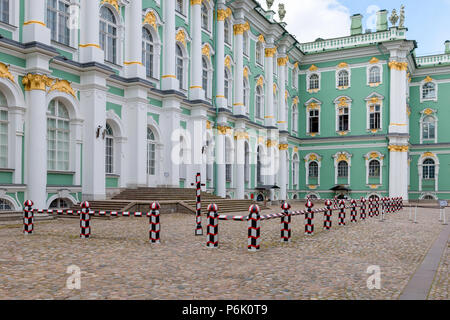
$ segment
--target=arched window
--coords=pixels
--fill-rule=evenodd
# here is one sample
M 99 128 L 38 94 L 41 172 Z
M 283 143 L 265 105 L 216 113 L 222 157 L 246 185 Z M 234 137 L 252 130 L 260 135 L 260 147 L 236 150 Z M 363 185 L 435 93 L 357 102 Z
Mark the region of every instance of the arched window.
M 8 117 L 8 110 L 7 101 L 4 95 L 0 91 L 0 168 L 8 168 L 8 131 L 9 127 L 8 122 L 9 124 Z
M 312 74 L 309 78 L 309 90 L 315 90 L 319 89 L 319 75 L 317 74 Z
M 224 75 L 225 75 L 224 80 L 224 94 L 227 101 L 228 106 L 231 106 L 232 100 L 232 94 L 231 96 L 232 90 L 232 81 L 231 74 L 230 70 L 226 67 L 225 66 Z
M 149 77 L 153 77 L 154 73 L 154 57 L 155 51 L 154 53 L 155 48 L 154 46 L 153 37 L 151 33 L 147 28 L 143 28 L 143 33 L 142 50 L 142 60 L 144 65 L 146 69 L 146 76 Z
M 180 45 L 178 43 L 176 46 L 176 75 L 180 85 L 180 88 L 184 88 L 184 57 L 182 49 Z
M 294 132 L 297 132 L 298 130 L 298 110 L 296 105 L 293 105 L 292 110 L 292 128 Z
M 347 178 L 348 176 L 348 163 L 345 161 L 340 161 L 338 164 L 338 177 L 341 178 Z
M 156 144 L 155 137 L 153 131 L 149 128 L 147 128 L 147 174 L 150 175 L 155 175 L 156 169 Z
M 105 60 L 112 63 L 117 63 L 117 50 L 118 30 L 115 17 L 112 11 L 108 7 L 103 6 L 100 10 L 100 46 L 103 51 L 104 49 Z
M 349 74 L 347 70 L 340 70 L 338 74 L 338 87 L 348 87 L 349 85 Z
M 369 177 L 372 178 L 379 178 L 380 176 L 380 162 L 377 160 L 371 160 L 369 163 Z
M 432 159 L 426 159 L 423 163 L 422 167 L 423 169 L 423 179 L 429 180 L 434 179 L 435 179 L 435 161 Z
M 9 4 L 9 0 L 1 0 L 0 3 L 0 21 L 4 22 L 9 24 L 9 17 L 10 13 Z
M 208 97 L 209 89 L 209 84 L 208 86 L 209 80 L 209 72 L 208 63 L 205 56 L 202 59 L 202 87 L 205 93 L 205 96 Z
M 436 86 L 434 83 L 430 82 L 429 83 L 425 83 L 422 87 L 422 99 L 435 99 L 436 97 Z
M 202 0 L 201 11 L 201 18 L 202 28 L 208 31 L 209 31 L 209 12 L 208 8 L 204 2 Z
M 47 162 L 48 170 L 67 171 L 69 170 L 70 131 L 70 120 L 68 111 L 62 102 L 58 100 L 52 100 L 49 105 L 48 109 L 47 124 Z
M 47 27 L 50 28 L 51 34 L 51 39 L 58 42 L 62 43 L 66 45 L 70 45 L 70 35 L 69 22 L 70 14 L 69 9 L 70 5 L 70 1 L 66 0 L 47 0 Z M 2 4 L 9 1 L 1 0 Z
M 263 101 L 264 103 L 263 91 L 261 86 L 257 86 L 256 91 L 256 117 L 260 119 L 262 119 L 264 116 L 264 106 Z
M 105 170 L 106 174 L 113 174 L 114 172 L 114 134 L 112 128 L 107 122 L 106 127 L 106 131 L 105 144 L 106 148 L 105 153 Z
M 428 116 L 424 118 L 422 125 L 422 137 L 424 141 L 429 140 L 433 140 L 434 142 L 436 135 L 436 119 L 432 116 Z
M 369 83 L 372 84 L 380 83 L 381 81 L 381 74 L 380 67 L 376 66 L 374 66 L 369 69 Z
M 318 178 L 318 174 L 319 172 L 318 168 L 318 163 L 314 161 L 312 161 L 311 163 L 310 161 L 308 168 L 308 172 L 309 178 Z
M 230 23 L 227 18 L 224 22 L 224 39 L 225 43 L 229 45 L 231 44 L 230 27 Z
M 53 200 L 49 207 L 49 209 L 67 209 L 70 207 L 69 203 L 71 202 L 66 199 L 60 198 Z
M 249 102 L 250 90 L 248 82 L 248 81 L 244 76 L 243 85 L 244 91 L 243 89 L 244 97 L 244 103 L 247 115 L 248 114 L 250 109 L 249 107 L 250 103 Z
M 14 206 L 8 201 L 5 199 L 0 199 L 0 211 L 9 211 L 13 210 Z

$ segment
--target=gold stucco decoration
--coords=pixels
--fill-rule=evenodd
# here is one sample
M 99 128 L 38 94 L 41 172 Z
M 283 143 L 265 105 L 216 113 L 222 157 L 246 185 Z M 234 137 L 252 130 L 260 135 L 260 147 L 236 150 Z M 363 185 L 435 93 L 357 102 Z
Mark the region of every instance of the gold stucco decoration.
M 176 37 L 176 41 L 181 42 L 186 48 L 186 35 L 183 29 L 181 29 L 177 32 Z
M 28 74 L 24 76 L 22 80 L 22 84 L 24 85 L 25 91 L 39 90 L 46 91 L 46 87 L 51 86 L 52 82 L 53 84 L 53 79 L 52 79 L 45 75 L 35 74 Z
M 156 17 L 154 13 L 154 12 L 151 11 L 147 13 L 144 19 L 143 24 L 147 24 L 152 26 L 155 30 L 157 30 Z
M 114 7 L 119 13 L 119 9 L 118 0 L 102 0 L 101 4 L 103 4 L 107 3 Z
M 14 83 L 15 82 L 14 79 L 13 75 L 10 73 L 9 68 L 10 67 L 5 64 L 0 62 L 0 78 L 4 78 L 8 79 Z
M 76 98 L 76 94 L 69 81 L 56 79 L 54 83 L 51 86 L 49 90 L 49 93 L 56 90 L 57 91 L 69 94 Z
M 388 63 L 390 69 L 392 69 L 400 71 L 407 71 L 408 67 L 408 63 L 406 62 L 402 62 L 392 61 Z

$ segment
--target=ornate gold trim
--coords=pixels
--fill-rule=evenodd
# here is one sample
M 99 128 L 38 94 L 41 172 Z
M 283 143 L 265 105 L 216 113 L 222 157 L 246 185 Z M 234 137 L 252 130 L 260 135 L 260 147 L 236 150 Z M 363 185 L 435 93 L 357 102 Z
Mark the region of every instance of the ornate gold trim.
M 184 46 L 185 48 L 186 46 L 186 35 L 183 29 L 179 29 L 179 30 L 176 35 L 175 40 L 181 42 Z
M 278 146 L 278 142 L 276 140 L 272 140 L 268 139 L 266 142 L 266 146 L 270 148 L 271 147 L 276 147 Z
M 202 49 L 202 55 L 207 56 L 209 60 L 210 56 L 210 47 L 206 44 L 205 44 Z
M 48 92 L 57 91 L 66 93 L 72 95 L 76 100 L 76 94 L 69 81 L 65 80 L 55 79 L 55 81 L 51 86 Z
M 46 87 L 52 85 L 53 81 L 54 80 L 45 75 L 35 74 L 31 74 L 29 73 L 23 77 L 22 82 L 24 86 L 25 91 L 39 90 L 46 91 Z
M 9 66 L 5 64 L 0 62 L 0 78 L 4 78 L 8 79 L 14 83 L 15 83 L 13 75 L 11 74 L 9 70 Z
M 143 22 L 144 25 L 147 24 L 151 25 L 155 30 L 157 30 L 156 17 L 153 11 L 149 11 L 146 15 Z
M 46 27 L 46 24 L 43 22 L 35 20 L 30 20 L 23 23 L 24 27 L 26 25 L 34 24 L 38 24 L 43 26 Z
M 279 144 L 279 150 L 281 151 L 288 150 L 289 145 L 287 144 Z
M 278 66 L 286 66 L 289 61 L 289 57 L 287 55 L 286 57 L 282 57 L 277 59 L 277 62 Z
M 403 62 L 391 61 L 388 65 L 390 69 L 392 69 L 400 71 L 407 71 L 408 67 L 408 63 L 407 62 Z
M 389 145 L 388 148 L 389 151 L 394 152 L 408 152 L 409 148 L 409 146 L 393 145 Z
M 103 4 L 107 3 L 113 6 L 117 11 L 118 13 L 119 11 L 119 9 L 118 0 L 102 0 L 101 4 Z
M 219 21 L 223 21 L 228 18 L 228 17 L 232 15 L 232 12 L 230 8 L 226 8 L 228 9 L 218 9 L 217 12 L 217 20 Z
M 234 34 L 235 35 L 241 35 L 245 32 L 249 30 L 250 30 L 250 26 L 248 22 L 247 22 L 243 24 L 237 24 L 233 26 Z
M 277 48 L 275 47 L 273 48 L 266 48 L 265 51 L 265 57 L 272 57 L 276 54 L 277 50 Z

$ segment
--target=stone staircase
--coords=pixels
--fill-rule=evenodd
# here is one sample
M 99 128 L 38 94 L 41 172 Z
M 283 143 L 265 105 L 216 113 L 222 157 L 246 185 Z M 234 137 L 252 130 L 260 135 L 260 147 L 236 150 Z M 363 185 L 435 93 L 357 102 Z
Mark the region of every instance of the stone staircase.
M 161 203 L 162 208 L 169 203 L 178 203 L 188 210 L 187 212 L 195 213 L 196 209 L 196 190 L 183 188 L 151 188 L 144 187 L 135 189 L 125 189 L 110 200 L 98 201 L 89 201 L 91 210 L 100 211 L 132 211 L 131 209 L 136 208 L 136 204 L 145 204 L 145 206 L 154 201 L 157 201 Z M 201 192 L 202 213 L 206 214 L 208 205 L 214 203 L 218 205 L 219 210 L 219 214 L 226 214 L 248 212 L 249 207 L 254 202 L 251 200 L 231 200 L 222 198 L 207 192 Z M 262 204 L 258 203 L 262 211 L 268 208 Z M 80 210 L 79 205 L 70 208 L 74 210 Z

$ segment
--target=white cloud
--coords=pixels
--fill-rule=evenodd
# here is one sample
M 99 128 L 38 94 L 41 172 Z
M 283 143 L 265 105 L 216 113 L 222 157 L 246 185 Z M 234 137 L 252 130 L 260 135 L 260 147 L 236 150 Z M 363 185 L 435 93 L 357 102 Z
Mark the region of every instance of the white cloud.
M 349 9 L 337 0 L 281 0 L 281 2 L 285 4 L 285 8 L 287 12 L 285 20 L 287 24 L 287 30 L 296 36 L 299 42 L 308 42 L 313 41 L 320 37 L 325 39 L 346 36 L 350 35 L 350 13 Z M 271 9 L 278 12 L 278 4 L 280 0 L 277 0 Z M 266 0 L 260 0 L 261 5 L 266 9 Z M 278 21 L 278 14 L 276 18 Z

